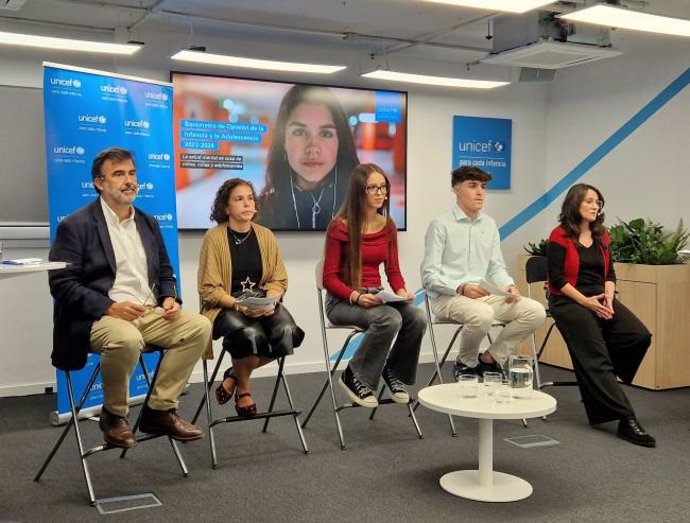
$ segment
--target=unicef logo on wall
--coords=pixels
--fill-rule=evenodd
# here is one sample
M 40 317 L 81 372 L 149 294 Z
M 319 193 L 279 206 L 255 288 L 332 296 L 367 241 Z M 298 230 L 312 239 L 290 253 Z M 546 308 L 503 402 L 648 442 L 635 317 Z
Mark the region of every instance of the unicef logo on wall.
M 128 92 L 127 88 L 123 86 L 101 85 L 100 90 L 104 93 L 114 95 L 125 96 Z
M 50 78 L 50 84 L 54 86 L 61 87 L 80 89 L 82 85 L 80 80 L 75 78 Z
M 126 128 L 127 127 L 139 128 L 148 129 L 150 128 L 150 122 L 147 120 L 142 120 L 144 119 L 140 120 L 125 120 L 124 124 Z
M 150 100 L 162 102 L 166 102 L 170 99 L 169 98 L 168 94 L 163 92 L 151 92 L 149 91 L 144 93 L 144 98 L 148 100 Z
M 83 156 L 85 153 L 84 147 L 78 145 L 70 146 L 61 145 L 53 147 L 53 152 L 57 155 Z
M 148 160 L 152 161 L 153 162 L 161 162 L 159 161 L 169 162 L 171 159 L 171 155 L 168 153 L 149 153 L 148 156 Z
M 504 151 L 505 147 L 505 143 L 501 141 L 496 141 L 494 144 L 494 150 L 499 153 L 501 153 Z
M 103 115 L 96 115 L 82 114 L 78 116 L 78 122 L 85 124 L 96 124 L 105 125 L 107 122 L 107 117 Z
M 54 158 L 53 159 L 54 163 L 59 164 L 85 164 L 86 162 L 84 156 L 86 153 L 86 149 L 80 145 L 59 145 L 53 147 Z
M 174 218 L 173 214 L 171 213 L 164 213 L 162 214 L 155 214 L 154 216 L 157 221 L 162 222 L 172 222 Z

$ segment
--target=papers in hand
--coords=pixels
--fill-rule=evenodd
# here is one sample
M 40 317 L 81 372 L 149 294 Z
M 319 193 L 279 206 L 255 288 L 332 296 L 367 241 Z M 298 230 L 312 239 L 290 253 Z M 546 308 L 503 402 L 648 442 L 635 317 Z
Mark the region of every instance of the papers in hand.
M 281 296 L 275 296 L 273 297 L 250 297 L 237 301 L 238 304 L 251 309 L 261 309 L 274 307 L 279 300 Z
M 44 261 L 40 258 L 25 258 L 21 259 L 6 260 L 2 261 L 2 264 L 7 265 L 37 265 L 42 263 Z
M 514 295 L 498 287 L 492 282 L 491 282 L 483 278 L 478 285 L 483 289 L 489 292 L 490 294 L 500 296 L 509 297 Z
M 391 293 L 387 291 L 381 291 L 376 294 L 376 297 L 380 298 L 384 304 L 387 303 L 396 302 L 407 301 L 407 299 L 401 296 Z

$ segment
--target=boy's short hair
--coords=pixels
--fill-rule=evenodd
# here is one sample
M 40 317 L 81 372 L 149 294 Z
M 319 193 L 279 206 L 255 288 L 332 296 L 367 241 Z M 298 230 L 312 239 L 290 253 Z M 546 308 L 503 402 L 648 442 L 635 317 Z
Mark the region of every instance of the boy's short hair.
M 451 184 L 454 188 L 455 184 L 461 183 L 467 180 L 474 180 L 482 182 L 488 182 L 492 180 L 492 175 L 475 166 L 471 166 L 465 165 L 452 171 L 452 177 Z

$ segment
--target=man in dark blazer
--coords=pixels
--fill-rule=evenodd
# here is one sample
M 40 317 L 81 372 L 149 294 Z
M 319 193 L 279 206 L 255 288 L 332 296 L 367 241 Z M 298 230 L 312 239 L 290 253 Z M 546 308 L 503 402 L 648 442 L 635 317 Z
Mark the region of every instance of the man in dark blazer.
M 183 442 L 203 437 L 202 430 L 179 417 L 176 412 L 179 396 L 210 338 L 211 328 L 209 320 L 200 315 L 181 310 L 176 290 L 176 279 L 156 220 L 133 206 L 138 190 L 136 169 L 131 152 L 112 147 L 99 153 L 93 161 L 92 176 L 99 198 L 65 218 L 59 225 L 55 241 L 50 253 L 50 260 L 68 262 L 67 268 L 52 272 L 49 278 L 51 293 L 55 299 L 54 322 L 53 365 L 59 369 L 70 370 L 84 368 L 89 350 L 100 353 L 104 395 L 100 424 L 106 442 L 125 448 L 136 446 L 136 440 L 127 421 L 129 381 L 145 343 L 153 343 L 167 348 L 154 389 L 143 411 L 140 428 L 147 433 L 168 435 Z

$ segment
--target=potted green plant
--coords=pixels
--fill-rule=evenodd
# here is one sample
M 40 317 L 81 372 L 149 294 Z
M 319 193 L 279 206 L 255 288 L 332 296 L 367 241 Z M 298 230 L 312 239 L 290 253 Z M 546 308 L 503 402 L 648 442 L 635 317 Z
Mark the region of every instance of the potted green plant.
M 611 254 L 613 262 L 652 265 L 669 265 L 685 263 L 687 257 L 677 254 L 687 246 L 689 234 L 681 219 L 675 231 L 665 232 L 663 226 L 648 219 L 638 218 L 627 222 L 621 220 L 609 230 L 611 238 Z
M 547 239 L 542 239 L 536 243 L 529 242 L 527 246 L 523 246 L 523 248 L 529 255 L 534 256 L 546 256 L 546 249 Z
M 617 278 L 617 288 L 621 301 L 637 315 L 652 333 L 652 342 L 633 383 L 650 389 L 661 389 L 690 386 L 690 353 L 687 349 L 687 341 L 690 337 L 690 323 L 686 319 L 690 304 L 690 265 L 685 264 L 688 258 L 678 253 L 687 246 L 689 234 L 681 219 L 675 230 L 668 231 L 661 225 L 649 219 L 637 218 L 626 222 L 621 220 L 609 229 L 611 237 L 611 255 L 614 262 Z

